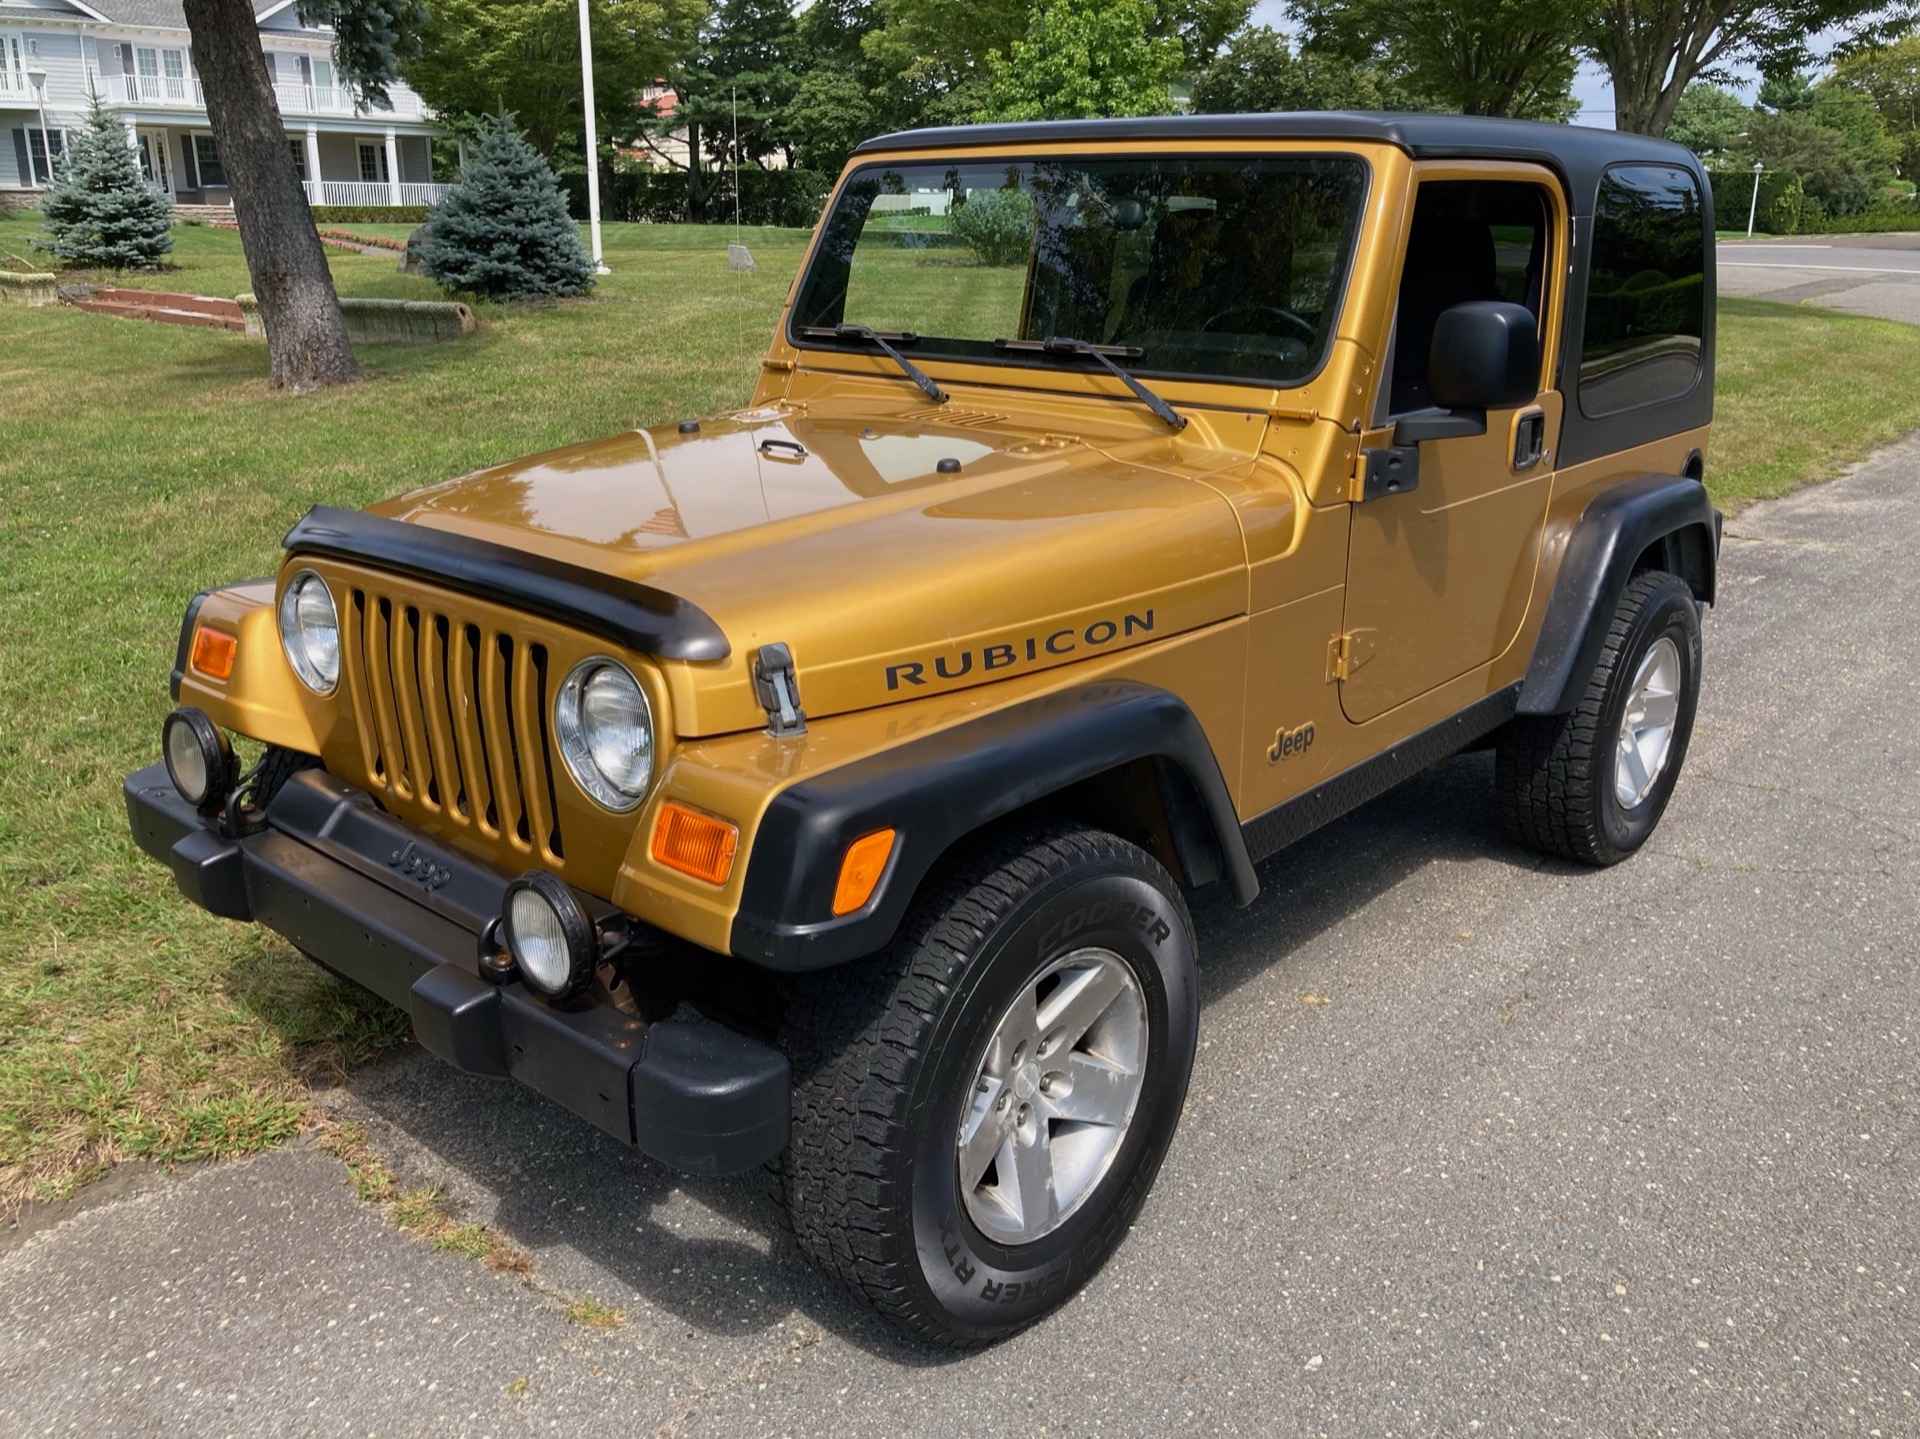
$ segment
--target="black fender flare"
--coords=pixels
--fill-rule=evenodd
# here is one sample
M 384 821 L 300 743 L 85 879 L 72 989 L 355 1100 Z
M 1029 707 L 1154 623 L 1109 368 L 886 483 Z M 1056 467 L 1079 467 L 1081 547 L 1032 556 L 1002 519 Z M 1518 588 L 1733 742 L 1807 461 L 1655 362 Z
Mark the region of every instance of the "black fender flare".
M 1208 738 L 1186 703 L 1166 690 L 1129 680 L 1093 683 L 1019 702 L 796 783 L 773 797 L 755 833 L 728 946 L 735 956 L 770 969 L 793 972 L 828 967 L 873 953 L 889 943 L 928 872 L 954 843 L 984 826 L 1085 781 L 1145 759 L 1173 765 L 1190 783 L 1201 813 L 1197 820 L 1217 844 L 1221 869 L 1241 903 L 1251 902 L 1258 888 L 1234 806 Z M 831 916 L 831 902 L 844 852 L 855 839 L 891 826 L 898 834 L 879 887 L 863 908 L 843 917 Z
M 1607 488 L 1589 503 L 1570 533 L 1518 702 L 1520 714 L 1562 714 L 1577 705 L 1600 654 L 1611 618 L 1640 558 L 1656 545 L 1665 545 L 1661 565 L 1685 578 L 1699 603 L 1713 604 L 1721 519 L 1700 481 L 1687 475 L 1645 474 Z

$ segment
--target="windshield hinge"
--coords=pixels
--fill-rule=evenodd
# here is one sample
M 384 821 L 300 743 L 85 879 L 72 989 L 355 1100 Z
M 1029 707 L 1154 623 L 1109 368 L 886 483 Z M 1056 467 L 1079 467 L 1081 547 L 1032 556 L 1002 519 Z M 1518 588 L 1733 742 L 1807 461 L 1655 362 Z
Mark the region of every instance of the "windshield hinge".
M 760 646 L 753 661 L 753 678 L 756 697 L 768 716 L 768 732 L 778 739 L 806 733 L 805 714 L 801 706 L 794 663 L 788 646 L 782 642 Z
M 1371 658 L 1374 652 L 1373 632 L 1366 630 L 1338 633 L 1329 639 L 1328 650 L 1327 683 L 1345 682 Z
M 1315 424 L 1322 416 L 1318 409 L 1308 408 L 1304 409 L 1283 407 L 1273 407 L 1266 410 L 1267 417 L 1274 420 L 1288 420 Z

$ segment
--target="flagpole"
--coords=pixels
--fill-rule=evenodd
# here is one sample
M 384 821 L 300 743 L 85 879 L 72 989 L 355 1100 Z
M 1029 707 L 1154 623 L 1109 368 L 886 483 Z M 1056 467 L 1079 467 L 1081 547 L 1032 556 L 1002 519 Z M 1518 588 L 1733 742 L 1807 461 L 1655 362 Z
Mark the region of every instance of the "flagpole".
M 581 65 L 583 86 L 588 199 L 592 258 L 596 274 L 604 275 L 610 272 L 603 259 L 598 171 L 597 130 L 595 106 L 588 0 L 578 0 L 581 46 Z

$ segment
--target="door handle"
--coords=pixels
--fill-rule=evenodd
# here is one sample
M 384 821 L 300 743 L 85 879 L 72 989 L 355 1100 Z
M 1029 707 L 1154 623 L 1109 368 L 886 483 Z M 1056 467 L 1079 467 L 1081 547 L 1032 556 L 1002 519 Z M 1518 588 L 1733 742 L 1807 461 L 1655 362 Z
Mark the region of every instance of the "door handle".
M 774 438 L 760 440 L 758 448 L 761 454 L 769 458 L 778 459 L 788 463 L 800 461 L 808 457 L 808 452 L 804 446 L 797 441 Z
M 1523 472 L 1538 464 L 1543 457 L 1546 428 L 1546 418 L 1543 411 L 1536 406 L 1520 411 L 1515 417 L 1513 435 L 1512 469 L 1516 472 Z

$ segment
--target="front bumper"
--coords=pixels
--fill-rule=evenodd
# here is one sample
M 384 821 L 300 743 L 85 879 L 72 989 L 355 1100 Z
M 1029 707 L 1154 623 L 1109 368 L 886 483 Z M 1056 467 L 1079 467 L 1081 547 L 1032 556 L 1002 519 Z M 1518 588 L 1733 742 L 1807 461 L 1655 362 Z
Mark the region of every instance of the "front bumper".
M 318 769 L 299 773 L 273 798 L 260 833 L 227 839 L 179 795 L 158 763 L 126 777 L 124 791 L 133 837 L 144 852 L 170 866 L 184 895 L 213 914 L 264 924 L 338 974 L 410 1012 L 416 1037 L 432 1053 L 466 1072 L 519 1080 L 629 1145 L 678 1168 L 708 1174 L 744 1171 L 775 1157 L 786 1146 L 790 1119 L 790 1069 L 784 1056 L 765 1043 L 717 1026 L 666 1021 L 648 1024 L 608 1005 L 583 1001 L 555 1007 L 517 982 L 496 984 L 480 977 L 480 932 L 498 913 L 509 876 L 457 853 L 380 810 L 369 796 Z

